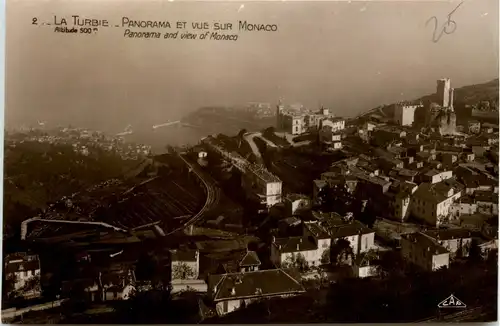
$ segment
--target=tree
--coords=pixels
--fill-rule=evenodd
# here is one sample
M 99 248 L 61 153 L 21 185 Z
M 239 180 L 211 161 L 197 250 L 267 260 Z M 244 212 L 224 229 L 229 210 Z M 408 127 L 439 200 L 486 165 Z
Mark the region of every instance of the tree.
M 327 265 L 325 264 L 330 264 L 331 260 L 331 250 L 332 249 L 328 248 L 324 250 L 321 257 L 321 263 Z
M 309 267 L 308 263 L 303 255 L 304 254 L 298 253 L 296 254 L 292 253 L 281 265 L 285 268 L 296 268 L 302 271 L 306 271 Z
M 341 237 L 336 243 L 332 245 L 331 252 L 331 263 L 338 265 L 351 265 L 354 257 L 354 253 L 349 241 Z
M 471 243 L 470 241 L 469 252 L 468 261 L 472 263 L 476 263 L 482 260 L 482 255 L 481 250 L 476 239 L 472 239 Z
M 175 279 L 189 279 L 195 276 L 195 273 L 191 267 L 184 262 L 181 262 L 174 265 L 172 271 L 172 278 Z
M 295 267 L 302 271 L 304 271 L 308 269 L 309 267 L 309 265 L 304 256 L 300 253 L 296 254 Z

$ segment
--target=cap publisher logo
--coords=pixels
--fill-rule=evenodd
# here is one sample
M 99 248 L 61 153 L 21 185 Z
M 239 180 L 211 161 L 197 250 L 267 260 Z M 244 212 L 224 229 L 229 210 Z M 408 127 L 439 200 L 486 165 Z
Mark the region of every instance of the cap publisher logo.
M 465 304 L 460 300 L 457 298 L 452 294 L 450 296 L 438 304 L 438 307 L 441 308 L 466 308 L 466 304 Z

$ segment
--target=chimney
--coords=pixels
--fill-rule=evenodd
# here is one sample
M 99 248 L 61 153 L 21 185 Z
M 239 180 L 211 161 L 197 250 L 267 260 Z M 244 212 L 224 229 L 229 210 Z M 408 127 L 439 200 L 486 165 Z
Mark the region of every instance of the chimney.
M 274 237 L 276 236 L 272 236 L 272 243 L 275 243 L 276 238 Z
M 236 295 L 235 287 L 232 287 L 231 294 L 232 295 Z
M 300 243 L 298 243 L 297 246 L 297 251 L 301 250 L 300 249 Z

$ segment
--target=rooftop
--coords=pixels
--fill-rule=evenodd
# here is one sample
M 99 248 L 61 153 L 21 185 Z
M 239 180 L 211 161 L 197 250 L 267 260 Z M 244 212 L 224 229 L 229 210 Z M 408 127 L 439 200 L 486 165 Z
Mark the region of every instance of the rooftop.
M 458 239 L 471 238 L 473 235 L 471 231 L 465 229 L 457 228 L 455 229 L 444 229 L 427 231 L 423 232 L 426 235 L 436 240 L 445 240 Z
M 281 253 L 288 253 L 302 251 L 309 251 L 317 249 L 317 245 L 312 237 L 302 236 L 299 237 L 276 238 L 273 244 L 277 247 Z
M 462 190 L 463 190 L 463 186 L 459 184 L 454 178 L 448 179 L 435 184 L 425 183 L 420 184 L 420 185 L 414 194 L 417 197 L 429 201 L 438 203 L 443 201 L 448 198 L 448 192 L 453 188 L 453 195 Z
M 243 249 L 244 250 L 237 250 L 229 252 L 217 253 L 211 254 L 206 256 L 217 262 L 222 266 L 225 273 L 230 273 L 239 272 L 241 267 L 256 266 L 260 266 L 261 262 L 256 252 Z
M 22 253 L 13 254 L 9 255 L 5 258 L 5 267 L 6 265 L 5 273 L 15 273 L 21 271 L 34 271 L 40 269 L 40 263 L 38 255 L 29 255 Z
M 262 297 L 275 296 L 279 295 L 304 293 L 305 289 L 298 280 L 282 269 L 273 269 L 269 270 L 261 270 L 252 272 L 212 275 L 208 276 L 208 288 L 214 292 L 214 301 L 233 300 Z
M 290 201 L 303 200 L 308 200 L 309 198 L 308 196 L 301 194 L 291 193 L 293 194 L 288 194 L 286 197 L 286 199 Z
M 313 236 L 317 239 L 329 239 L 331 238 L 329 234 L 326 230 L 326 229 L 316 222 L 308 222 L 304 224 L 305 226 Z
M 408 169 L 395 169 L 400 176 L 415 177 L 418 173 L 417 171 Z
M 427 248 L 428 251 L 433 252 L 433 254 L 437 255 L 444 254 L 448 253 L 448 252 L 445 248 L 440 245 L 436 243 L 431 239 L 423 234 L 419 232 L 415 233 L 405 234 L 401 235 L 401 239 L 405 239 L 423 248 Z
M 367 234 L 374 233 L 374 231 L 370 229 L 358 221 L 355 220 L 350 223 L 340 225 L 330 226 L 325 227 L 330 234 L 332 238 L 336 239 L 361 234 Z
M 248 171 L 254 174 L 259 178 L 265 181 L 266 182 L 281 182 L 281 180 L 276 176 L 267 170 L 264 166 L 253 164 L 254 165 L 250 165 L 247 167 Z
M 178 261 L 182 262 L 189 261 L 193 262 L 198 260 L 198 251 L 196 250 L 186 250 L 182 249 L 184 250 L 171 250 L 171 258 L 172 262 Z
M 447 171 L 441 171 L 433 169 L 432 169 L 428 171 L 423 175 L 430 177 L 438 175 L 442 173 L 449 172 Z

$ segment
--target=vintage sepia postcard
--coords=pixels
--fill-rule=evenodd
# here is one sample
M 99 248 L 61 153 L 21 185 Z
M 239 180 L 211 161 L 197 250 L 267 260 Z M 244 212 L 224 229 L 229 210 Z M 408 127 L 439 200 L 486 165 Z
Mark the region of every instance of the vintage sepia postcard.
M 3 218 L 2 322 L 13 324 L 83 324 L 354 323 L 493 322 L 497 320 L 498 290 L 499 78 L 499 0 L 405 1 L 333 1 L 7 0 L 5 11 L 5 74 Z

